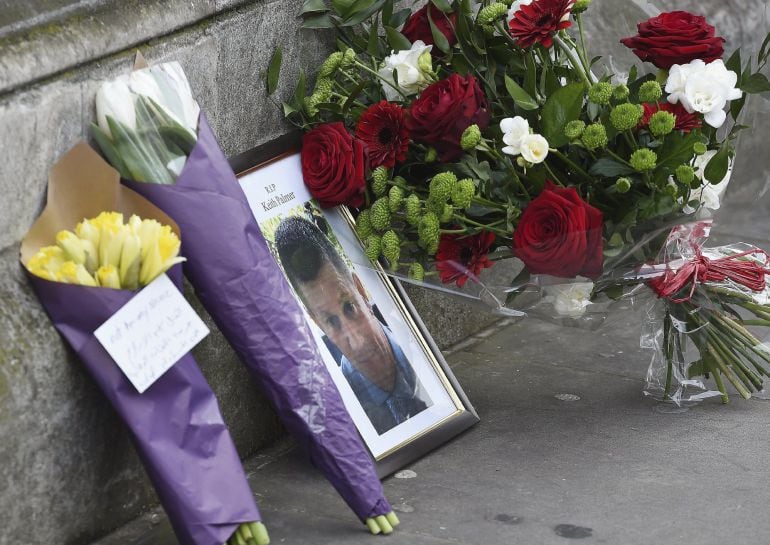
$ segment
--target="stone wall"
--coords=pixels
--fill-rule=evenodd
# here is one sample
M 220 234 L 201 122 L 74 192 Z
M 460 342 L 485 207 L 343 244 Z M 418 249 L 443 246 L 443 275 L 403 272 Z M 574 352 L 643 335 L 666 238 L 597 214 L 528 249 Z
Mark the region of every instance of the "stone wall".
M 278 95 L 286 97 L 300 67 L 311 73 L 332 45 L 331 35 L 300 30 L 296 16 L 303 1 L 225 0 L 36 0 L 27 2 L 0 0 L 0 191 L 2 206 L 0 216 L 0 545 L 15 543 L 81 544 L 91 541 L 132 518 L 156 500 L 123 427 L 83 369 L 54 331 L 22 274 L 18 261 L 18 242 L 42 209 L 48 168 L 78 140 L 87 137 L 87 126 L 94 119 L 93 97 L 100 82 L 130 69 L 134 50 L 139 47 L 150 63 L 175 59 L 183 64 L 199 101 L 228 155 L 240 153 L 289 131 L 277 103 L 264 95 L 263 71 L 276 44 L 283 46 L 284 64 Z M 212 328 L 212 333 L 194 352 L 219 397 L 224 415 L 243 458 L 283 433 L 277 419 L 192 294 L 187 293 Z M 757 46 L 767 28 L 764 0 L 682 0 L 651 3 L 662 9 L 695 9 L 707 15 L 729 41 L 728 49 L 742 43 Z M 412 290 L 418 307 L 441 346 L 448 346 L 492 319 L 491 315 L 453 299 L 428 297 L 419 290 Z M 593 0 L 588 31 L 591 52 L 602 51 L 630 31 L 632 21 L 644 19 L 648 1 Z M 764 123 L 743 145 L 743 157 L 764 152 Z M 735 210 L 754 201 L 760 187 L 743 187 L 734 191 Z M 616 61 L 634 62 L 630 54 L 614 46 Z M 740 169 L 764 168 L 765 163 L 746 160 Z M 767 199 L 755 208 L 758 218 L 766 218 Z M 620 33 L 616 23 L 627 25 Z

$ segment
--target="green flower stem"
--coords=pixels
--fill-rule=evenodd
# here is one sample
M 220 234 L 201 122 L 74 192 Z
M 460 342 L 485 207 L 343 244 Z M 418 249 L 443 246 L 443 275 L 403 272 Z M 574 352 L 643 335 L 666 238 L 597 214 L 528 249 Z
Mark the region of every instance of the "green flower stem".
M 738 299 L 745 302 L 754 303 L 754 299 L 751 297 L 740 292 L 721 287 L 716 287 L 707 285 L 703 285 L 706 291 L 713 294 L 720 295 L 732 298 Z
M 506 207 L 501 205 L 500 203 L 489 200 L 480 196 L 473 196 L 472 202 L 480 204 L 490 208 L 494 208 L 502 211 L 506 211 Z
M 605 151 L 611 156 L 618 161 L 630 167 L 631 167 L 630 163 L 622 158 L 614 152 L 609 148 L 605 148 Z
M 728 379 L 744 399 L 750 399 L 751 393 L 742 380 L 727 363 L 725 356 L 721 351 L 722 350 L 712 342 L 708 342 L 707 346 L 717 365 L 722 374 Z
M 549 174 L 554 182 L 561 187 L 566 187 L 564 183 L 563 184 L 556 175 L 548 165 L 547 162 L 543 162 L 543 164 L 546 170 Z
M 465 229 L 456 229 L 452 230 L 446 229 L 441 229 L 440 228 L 439 233 L 444 234 L 467 234 L 469 230 Z
M 568 157 L 560 152 L 559 150 L 554 148 L 550 148 L 549 152 L 558 158 L 566 164 L 573 171 L 578 174 L 582 177 L 587 181 L 593 181 L 593 178 L 581 167 L 574 162 Z
M 757 372 L 762 375 L 770 376 L 770 372 L 766 368 L 762 366 L 758 360 L 757 355 L 751 352 L 750 347 L 740 341 L 738 338 L 731 334 L 720 330 L 723 335 L 722 340 L 726 343 L 753 365 Z
M 579 58 L 575 56 L 575 51 L 569 47 L 559 35 L 555 34 L 553 38 L 555 42 L 568 58 L 573 67 L 581 76 L 585 84 L 590 87 L 593 83 L 587 74 L 584 66 Z
M 742 320 L 741 324 L 742 323 L 745 326 L 759 326 L 770 327 L 770 320 L 766 320 L 754 319 L 752 320 Z
M 741 359 L 739 354 L 735 354 L 724 338 L 713 328 L 710 328 L 708 333 L 716 347 L 721 350 L 726 362 L 732 364 L 734 370 L 739 377 L 747 387 L 761 390 L 762 386 L 762 379 L 753 371 L 746 366 Z
M 404 99 L 408 98 L 406 94 L 396 85 L 388 80 L 379 75 L 379 73 L 373 70 L 366 65 L 355 59 L 354 65 L 373 75 L 378 79 L 384 82 L 397 91 Z
M 490 231 L 505 237 L 508 238 L 511 236 L 511 233 L 507 231 L 477 222 L 459 214 L 454 214 L 452 218 L 463 223 L 477 227 L 484 230 Z
M 623 131 L 623 135 L 626 141 L 631 148 L 635 151 L 639 149 L 639 146 L 633 134 L 630 130 L 626 130 L 628 131 Z
M 578 24 L 579 35 L 580 45 L 580 50 L 582 53 L 582 58 L 586 60 L 589 59 L 585 40 L 583 24 L 582 19 L 582 13 L 576 15 L 576 19 Z M 586 65 L 589 70 L 590 70 L 590 66 Z
M 664 400 L 668 400 L 670 397 L 671 386 L 673 375 L 673 340 L 670 335 L 675 334 L 670 313 L 667 309 L 664 319 L 663 342 L 667 367 L 665 384 L 664 389 Z

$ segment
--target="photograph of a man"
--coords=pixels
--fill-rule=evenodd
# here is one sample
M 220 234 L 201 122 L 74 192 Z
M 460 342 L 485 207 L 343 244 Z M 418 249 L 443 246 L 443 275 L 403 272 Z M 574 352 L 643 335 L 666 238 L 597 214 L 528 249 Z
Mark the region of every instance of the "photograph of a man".
M 340 368 L 377 433 L 382 434 L 433 405 L 410 363 L 388 327 L 376 317 L 360 279 L 347 265 L 328 237 L 324 235 L 314 223 L 302 217 L 288 217 L 281 221 L 275 231 L 275 246 L 286 275 L 315 324 L 341 352 Z

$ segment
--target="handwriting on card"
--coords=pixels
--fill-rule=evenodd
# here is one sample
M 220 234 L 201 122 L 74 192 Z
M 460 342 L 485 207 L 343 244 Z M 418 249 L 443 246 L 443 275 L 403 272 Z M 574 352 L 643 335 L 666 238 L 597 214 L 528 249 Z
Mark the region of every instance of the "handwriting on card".
M 162 275 L 142 290 L 94 332 L 97 338 L 137 390 L 141 394 L 149 387 L 210 332 L 207 327 L 166 275 Z

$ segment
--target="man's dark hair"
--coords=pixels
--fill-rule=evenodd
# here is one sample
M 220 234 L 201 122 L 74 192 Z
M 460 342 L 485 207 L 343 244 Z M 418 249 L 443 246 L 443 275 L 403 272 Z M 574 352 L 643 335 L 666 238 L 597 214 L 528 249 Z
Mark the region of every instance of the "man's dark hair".
M 317 278 L 319 272 L 324 262 L 329 262 L 340 272 L 349 277 L 350 271 L 329 239 L 318 228 L 315 224 L 301 217 L 290 217 L 281 221 L 275 232 L 275 242 L 280 260 L 292 285 L 296 291 L 300 293 L 299 284 L 310 282 Z

